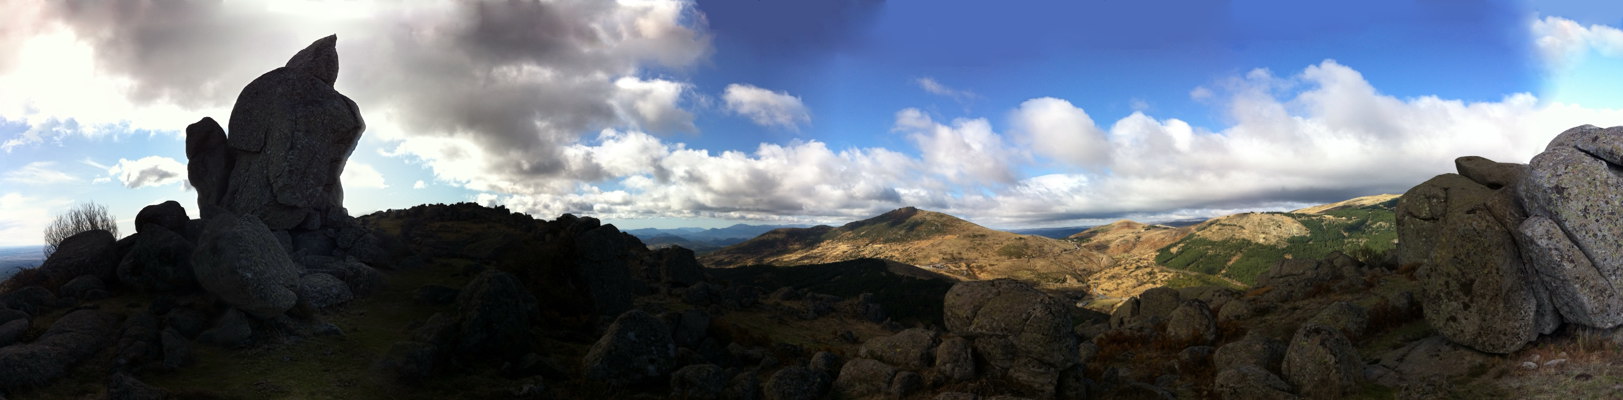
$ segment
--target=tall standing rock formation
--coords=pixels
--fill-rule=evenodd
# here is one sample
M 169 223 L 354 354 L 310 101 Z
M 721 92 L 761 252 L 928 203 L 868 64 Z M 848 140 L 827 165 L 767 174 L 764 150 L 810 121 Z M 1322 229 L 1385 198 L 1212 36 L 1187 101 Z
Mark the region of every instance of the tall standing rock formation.
M 318 40 L 292 57 L 285 66 L 266 73 L 245 87 L 232 110 L 228 142 L 234 161 L 222 202 L 232 212 L 256 215 L 272 230 L 306 229 L 313 230 L 322 227 L 325 221 L 346 218 L 340 176 L 348 157 L 354 150 L 365 127 L 357 105 L 333 88 L 338 70 L 335 35 Z
M 340 177 L 366 126 L 356 103 L 334 89 L 338 71 L 335 36 L 328 36 L 311 44 L 291 57 L 287 63 L 260 76 L 244 87 L 233 106 L 228 132 L 209 117 L 187 127 L 188 179 L 198 191 L 198 207 L 204 220 L 227 214 L 256 216 L 274 233 L 297 262 L 314 269 L 350 256 L 368 264 L 379 262 L 385 257 L 375 237 L 358 226 L 343 207 L 343 190 Z

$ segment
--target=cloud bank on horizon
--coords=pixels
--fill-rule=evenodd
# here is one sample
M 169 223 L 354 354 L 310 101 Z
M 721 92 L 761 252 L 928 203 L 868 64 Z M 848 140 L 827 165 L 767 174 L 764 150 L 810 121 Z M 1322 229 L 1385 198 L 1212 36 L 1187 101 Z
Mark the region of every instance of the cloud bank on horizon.
M 1226 210 L 1280 208 L 1369 194 L 1399 192 L 1450 167 L 1463 154 L 1524 163 L 1558 132 L 1579 124 L 1623 125 L 1623 109 L 1541 98 L 1534 87 L 1457 96 L 1382 89 L 1354 60 L 1370 60 L 1361 53 L 1342 58 L 1334 46 L 1306 55 L 1233 59 L 1249 67 L 1188 72 L 1175 95 L 1113 97 L 1075 88 L 1068 82 L 1155 81 L 1159 77 L 1036 73 L 1031 66 L 1062 64 L 1053 43 L 1022 46 L 1010 38 L 1009 66 L 902 64 L 918 70 L 888 70 L 883 33 L 911 15 L 896 5 L 864 0 L 838 1 L 784 12 L 845 23 L 830 31 L 735 18 L 743 6 L 678 0 L 369 3 L 271 2 L 45 2 L 0 0 L 0 167 L 0 244 L 32 242 L 53 213 L 92 193 L 127 220 L 144 205 L 168 198 L 191 204 L 180 147 L 185 125 L 208 115 L 225 123 L 239 88 L 315 38 L 337 32 L 342 66 L 336 87 L 359 103 L 370 128 L 343 175 L 352 211 L 466 200 L 502 205 L 548 219 L 564 212 L 591 215 L 624 225 L 693 219 L 821 223 L 846 221 L 909 205 L 946 212 L 986 225 L 1012 227 L 1090 224 L 1106 219 L 1205 216 Z M 1623 58 L 1623 30 L 1520 10 L 1484 21 L 1511 21 L 1507 42 L 1539 76 L 1559 74 L 1591 59 Z M 780 30 L 802 29 L 780 47 L 759 45 Z M 908 44 L 909 48 L 980 49 L 967 42 Z M 1084 43 L 1104 55 L 1123 49 Z M 756 67 L 740 58 L 764 57 Z

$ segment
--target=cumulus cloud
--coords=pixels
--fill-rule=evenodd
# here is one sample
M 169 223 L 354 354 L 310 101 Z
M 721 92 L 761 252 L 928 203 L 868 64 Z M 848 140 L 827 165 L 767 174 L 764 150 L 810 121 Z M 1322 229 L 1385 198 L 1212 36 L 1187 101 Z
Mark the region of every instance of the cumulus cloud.
M 1023 158 L 1023 154 L 1017 149 L 1009 145 L 1000 134 L 993 131 L 989 122 L 984 119 L 955 119 L 950 126 L 936 122 L 930 116 L 919 110 L 909 108 L 897 113 L 894 130 L 905 134 L 918 148 L 924 162 L 930 171 L 943 175 L 954 183 L 974 185 L 991 185 L 1011 183 L 1017 178 L 1012 164 Z
M 997 207 L 979 213 L 1010 224 L 1187 210 L 1218 210 L 1331 201 L 1371 193 L 1400 193 L 1434 175 L 1451 171 L 1454 157 L 1478 155 L 1505 162 L 1528 162 L 1553 136 L 1570 127 L 1586 123 L 1607 126 L 1623 124 L 1623 110 L 1588 109 L 1572 104 L 1542 103 L 1531 94 L 1511 94 L 1498 101 L 1466 102 L 1429 96 L 1402 98 L 1382 94 L 1356 70 L 1328 59 L 1285 78 L 1261 69 L 1219 83 L 1208 95 L 1234 124 L 1217 131 L 1202 129 L 1175 118 L 1158 119 L 1136 111 L 1108 127 L 1110 161 L 1106 172 L 1043 175 L 1024 179 L 998 196 Z
M 1586 27 L 1572 20 L 1554 16 L 1546 16 L 1542 18 L 1535 18 L 1529 26 L 1533 42 L 1546 65 L 1560 67 L 1573 64 L 1591 50 L 1608 57 L 1623 57 L 1623 31 L 1610 26 L 1595 24 Z
M 348 188 L 359 188 L 384 189 L 389 187 L 382 174 L 369 164 L 351 161 L 346 164 L 345 168 L 340 177 L 343 187 Z
M 609 131 L 601 134 L 594 144 L 575 147 L 570 153 L 594 155 L 578 160 L 595 160 L 592 167 L 604 172 L 605 182 L 578 184 L 553 193 L 487 193 L 480 196 L 480 202 L 505 204 L 517 210 L 548 216 L 571 212 L 610 218 L 697 217 L 764 220 L 831 221 L 855 215 L 867 215 L 925 199 L 921 197 L 910 198 L 895 189 L 904 182 L 918 179 L 919 161 L 889 150 L 873 148 L 836 151 L 818 141 L 797 141 L 786 145 L 762 144 L 752 153 L 729 151 L 717 153 L 664 142 L 646 133 Z
M 426 188 L 426 184 L 423 180 L 418 180 L 413 184 L 412 188 L 415 189 L 422 189 Z
M 187 178 L 187 170 L 185 165 L 169 157 L 155 156 L 148 156 L 135 160 L 121 159 L 108 169 L 108 174 L 123 183 L 125 187 L 133 189 L 149 186 L 159 186 L 177 183 L 184 183 Z
M 680 101 L 690 85 L 684 83 L 658 79 L 644 80 L 633 77 L 622 77 L 615 81 L 616 92 L 613 102 L 622 119 L 635 121 L 638 128 L 650 131 L 663 132 L 681 131 L 686 132 L 696 132 L 692 114 L 680 107 Z
M 727 111 L 746 117 L 758 125 L 769 127 L 775 126 L 795 130 L 801 124 L 810 122 L 810 113 L 799 98 L 780 91 L 773 91 L 745 84 L 729 84 L 722 97 Z
M 67 183 L 79 181 L 80 179 L 55 168 L 55 162 L 49 161 L 36 161 L 14 170 L 6 172 L 0 179 L 2 181 L 13 183 L 35 185 L 41 185 Z
M 1110 160 L 1110 146 L 1104 132 L 1095 125 L 1091 117 L 1083 110 L 1062 99 L 1046 97 L 1024 101 L 1011 117 L 1013 128 L 1036 153 L 1076 166 L 1094 168 L 1106 165 Z
M 114 132 L 176 132 L 205 114 L 224 121 L 240 87 L 316 38 L 337 32 L 343 64 L 336 87 L 360 103 L 368 121 L 368 139 L 384 147 L 383 154 L 427 166 L 435 181 L 480 192 L 479 199 L 546 216 L 573 211 L 607 218 L 692 217 L 835 222 L 907 205 L 943 210 L 995 226 L 1139 215 L 1190 215 L 1264 205 L 1325 201 L 1378 192 L 1400 192 L 1434 174 L 1448 172 L 1454 157 L 1470 154 L 1523 163 L 1559 131 L 1583 123 L 1623 125 L 1623 112 L 1541 101 L 1529 94 L 1512 94 L 1496 101 L 1467 102 L 1429 96 L 1401 98 L 1383 94 L 1353 68 L 1329 60 L 1283 76 L 1264 69 L 1194 88 L 1188 94 L 1222 114 L 1225 126 L 1202 127 L 1141 109 L 1126 116 L 1091 114 L 1064 99 L 1039 97 L 1011 107 L 1007 127 L 982 118 L 940 118 L 912 108 L 899 111 L 891 128 L 906 148 L 835 148 L 816 140 L 760 144 L 751 151 L 712 151 L 669 140 L 670 132 L 694 131 L 693 85 L 649 72 L 694 68 L 712 52 L 705 20 L 689 1 L 533 1 L 322 4 L 319 13 L 296 2 L 257 3 L 194 1 L 56 2 L 0 1 L 0 118 L 26 123 L 31 129 L 0 141 L 0 150 L 13 151 L 75 135 L 98 137 Z M 1590 52 L 1623 54 L 1619 30 L 1547 16 L 1534 22 L 1535 43 L 1548 61 Z M 735 83 L 720 96 L 725 109 L 765 126 L 795 129 L 811 122 L 805 104 L 791 94 Z M 109 175 L 131 188 L 185 181 L 185 167 L 171 158 L 149 157 L 108 166 Z M 344 183 L 356 187 L 387 187 L 380 173 L 359 163 L 350 163 Z M 929 93 L 957 99 L 974 95 L 922 77 L 914 83 Z M 22 179 L 62 180 L 46 173 Z
M 703 18 L 687 0 L 608 2 L 593 0 L 322 4 L 317 11 L 296 2 L 257 3 L 196 1 L 42 2 L 0 0 L 7 10 L 4 22 L 20 22 L 0 30 L 0 83 L 0 116 L 29 124 L 31 130 L 0 142 L 5 151 L 57 140 L 68 135 L 104 136 L 108 133 L 146 130 L 175 132 L 205 114 L 224 121 L 239 89 L 259 74 L 282 65 L 291 54 L 318 37 L 338 33 L 342 67 L 336 87 L 362 105 L 372 135 L 397 155 L 419 159 L 445 176 L 480 175 L 478 185 L 522 192 L 557 186 L 580 177 L 562 160 L 564 150 L 604 128 L 633 128 L 654 133 L 694 131 L 692 114 L 682 108 L 689 84 L 644 76 L 650 67 L 687 68 L 711 52 Z M 437 146 L 447 141 L 460 143 L 451 154 Z

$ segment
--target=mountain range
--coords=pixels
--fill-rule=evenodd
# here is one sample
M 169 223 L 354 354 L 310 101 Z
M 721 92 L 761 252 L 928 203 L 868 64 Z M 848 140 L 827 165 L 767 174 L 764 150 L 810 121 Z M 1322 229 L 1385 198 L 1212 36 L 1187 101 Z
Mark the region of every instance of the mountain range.
M 1124 220 L 1075 233 L 1060 239 L 994 230 L 942 213 L 907 207 L 838 227 L 780 228 L 702 255 L 699 260 L 711 269 L 761 265 L 789 266 L 832 263 L 865 258 L 882 259 L 912 265 L 961 280 L 1016 278 L 1054 289 L 1087 287 L 1095 297 L 1128 297 L 1155 286 L 1215 285 L 1241 287 L 1255 283 L 1256 276 L 1284 258 L 1318 259 L 1338 251 L 1365 259 L 1385 253 L 1394 246 L 1396 235 L 1393 210 L 1399 196 L 1385 193 L 1284 212 L 1244 213 L 1224 216 L 1180 227 Z
M 651 247 L 679 246 L 703 253 L 741 242 L 773 230 L 783 228 L 803 228 L 809 225 L 762 225 L 736 224 L 721 228 L 696 228 L 692 227 L 674 228 L 649 228 L 631 229 L 624 232 L 637 237 Z
M 778 265 L 799 265 L 828 263 L 863 258 L 879 258 L 918 266 L 924 269 L 965 280 L 1015 278 L 1050 287 L 1081 287 L 1092 273 L 1109 267 L 1112 262 L 1107 255 L 1081 248 L 1077 243 L 1037 236 L 1022 235 L 986 228 L 947 214 L 905 207 L 868 219 L 852 222 L 839 227 L 824 226 L 777 229 L 752 239 L 701 256 L 700 261 L 710 268 L 723 268 L 765 264 Z

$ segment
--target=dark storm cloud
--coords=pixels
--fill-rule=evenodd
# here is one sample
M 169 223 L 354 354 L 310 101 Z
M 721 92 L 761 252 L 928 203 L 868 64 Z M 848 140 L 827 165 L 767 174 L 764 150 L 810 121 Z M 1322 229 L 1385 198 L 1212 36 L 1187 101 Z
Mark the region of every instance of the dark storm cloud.
M 102 69 L 107 72 L 132 78 L 128 96 L 136 102 L 166 102 L 186 106 L 207 106 L 234 99 L 236 90 L 257 74 L 253 68 L 267 59 L 243 48 L 245 40 L 269 33 L 267 24 L 258 24 L 245 16 L 228 14 L 220 1 L 198 0 L 132 0 L 128 1 L 61 1 L 45 2 L 45 13 L 69 25 L 80 38 L 94 47 Z
M 131 79 L 127 95 L 133 103 L 168 103 L 195 108 L 229 106 L 245 83 L 277 65 L 309 40 L 338 32 L 342 66 L 337 88 L 356 100 L 369 120 L 392 123 L 369 131 L 397 141 L 423 137 L 451 137 L 470 141 L 496 180 L 511 183 L 541 178 L 567 178 L 576 173 L 596 175 L 589 164 L 572 169 L 559 150 L 607 127 L 632 127 L 656 132 L 693 130 L 692 115 L 678 108 L 687 84 L 640 77 L 645 64 L 682 68 L 709 54 L 709 39 L 690 5 L 678 2 L 623 3 L 593 0 L 533 1 L 483 1 L 395 4 L 369 11 L 367 15 L 337 22 L 287 11 L 270 11 L 275 4 L 246 5 L 200 0 L 138 0 L 113 2 L 74 1 L 50 2 L 44 14 L 61 20 L 94 49 L 101 70 Z

